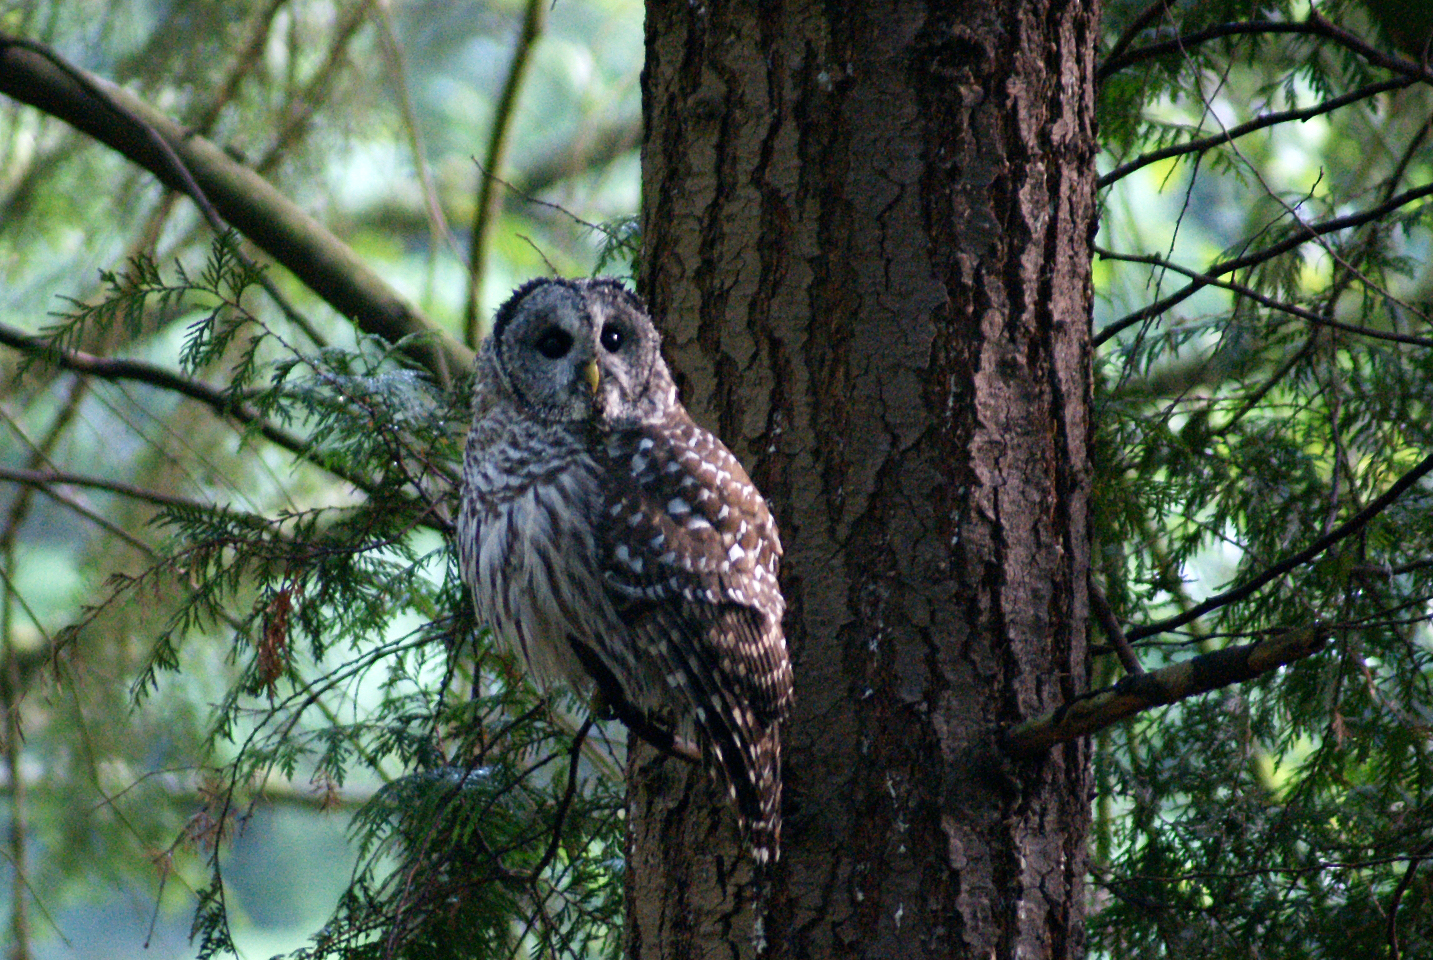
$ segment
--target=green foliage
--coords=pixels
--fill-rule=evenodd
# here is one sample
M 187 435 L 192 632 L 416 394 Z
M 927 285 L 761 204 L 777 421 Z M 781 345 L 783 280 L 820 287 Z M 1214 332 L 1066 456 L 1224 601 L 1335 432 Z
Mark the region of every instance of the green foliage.
M 1433 354 L 1428 307 L 1430 211 L 1417 188 L 1433 179 L 1426 124 L 1431 95 L 1426 87 L 1371 93 L 1302 126 L 1241 137 L 1120 174 L 1105 194 L 1103 299 L 1097 312 L 1095 571 L 1148 668 L 1301 624 L 1323 623 L 1335 639 L 1325 653 L 1224 693 L 1170 707 L 1097 738 L 1096 904 L 1091 928 L 1097 957 L 1296 957 L 1421 956 L 1433 947 L 1433 889 L 1419 870 L 1433 832 L 1433 764 L 1426 747 L 1433 704 L 1433 638 L 1426 621 L 1433 594 L 1433 490 L 1420 482 L 1360 526 L 1350 523 L 1428 455 Z M 1318 32 L 1221 33 L 1221 22 L 1305 23 L 1305 8 L 1228 9 L 1193 3 L 1172 5 L 1134 34 L 1101 91 L 1110 171 L 1152 149 L 1176 148 L 1278 111 L 1306 107 L 1386 79 L 1363 49 Z M 1253 579 L 1324 535 L 1347 527 L 1347 535 L 1246 598 L 1187 621 L 1178 615 L 1201 600 Z M 1143 6 L 1115 6 L 1105 28 L 1111 44 Z M 1193 278 L 1211 275 L 1236 286 L 1222 291 Z M 1151 209 L 1166 211 L 1169 228 L 1160 231 Z
M 474 628 L 447 549 L 468 388 L 436 385 L 391 344 L 364 337 L 281 271 L 255 267 L 256 250 L 235 233 L 212 241 L 188 201 L 176 202 L 124 160 L 56 122 L 7 102 L 0 110 L 0 325 L 7 338 L 0 464 L 63 478 L 7 500 L 0 559 L 14 603 L 0 603 L 0 659 L 21 665 L 19 759 L 27 773 L 5 814 L 31 842 L 28 862 L 0 871 L 0 917 L 24 902 L 35 950 L 100 929 L 106 942 L 154 956 L 193 956 L 188 930 L 202 955 L 287 953 L 306 941 L 305 955 L 428 955 L 446 941 L 450 955 L 611 955 L 621 898 L 620 746 L 589 735 L 571 767 L 574 704 L 545 704 Z M 0 30 L 52 45 L 69 61 L 117 83 L 227 149 L 328 224 L 439 325 L 458 326 L 465 301 L 463 233 L 479 176 L 471 156 L 486 137 L 513 27 L 508 12 L 482 3 L 388 5 L 252 0 L 222 5 L 109 0 L 83 8 L 52 0 L 0 0 Z M 519 106 L 506 181 L 516 185 L 501 214 L 485 304 L 535 272 L 587 273 L 598 260 L 623 270 L 630 227 L 594 231 L 588 223 L 631 223 L 641 4 L 603 0 L 553 10 Z M 326 926 L 270 930 L 260 919 L 295 854 L 270 845 L 274 809 L 313 825 L 354 821 L 348 855 L 328 867 L 353 879 Z M 154 909 L 131 932 L 99 910 L 119 897 Z M 49 362 L 66 356 L 99 364 L 79 379 Z M 419 826 L 425 812 L 443 821 L 429 836 Z
M 220 302 L 186 323 L 183 363 L 191 374 L 236 351 L 245 376 L 265 372 L 266 384 L 241 395 L 268 418 L 304 429 L 299 457 L 355 482 L 362 492 L 348 503 L 259 513 L 230 506 L 179 503 L 162 507 L 152 522 L 168 536 L 163 553 L 140 574 L 112 577 L 106 599 L 69 627 L 60 642 L 76 637 L 107 607 L 160 581 L 185 583 L 133 683 L 140 701 L 164 688 L 165 674 L 180 670 L 185 640 L 217 632 L 229 636 L 228 656 L 238 669 L 210 719 L 209 742 L 213 784 L 188 839 L 208 849 L 209 883 L 200 893 L 194 930 L 201 958 L 234 950 L 221 854 L 272 781 L 311 784 L 322 798 L 359 783 L 378 789 L 352 820 L 359 863 L 352 886 L 306 957 L 499 956 L 522 943 L 579 956 L 613 953 L 620 906 L 620 817 L 612 759 L 574 735 L 501 663 L 474 625 L 445 540 L 455 511 L 457 439 L 466 420 L 466 389 L 443 394 L 393 348 L 367 337 L 354 348 L 297 353 L 238 304 L 254 274 L 228 254 L 230 239 L 219 239 L 203 272 L 168 281 L 145 259 L 109 282 L 110 298 L 67 315 L 49 343 L 71 341 L 77 328 L 118 317 L 210 297 Z

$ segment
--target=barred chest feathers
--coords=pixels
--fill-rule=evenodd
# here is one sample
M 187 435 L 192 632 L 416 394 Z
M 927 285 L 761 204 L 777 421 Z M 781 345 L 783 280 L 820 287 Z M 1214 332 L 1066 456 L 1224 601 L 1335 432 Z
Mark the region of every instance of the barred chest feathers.
M 465 453 L 465 471 L 469 479 L 459 514 L 460 564 L 464 581 L 471 585 L 478 623 L 490 625 L 500 641 L 522 657 L 542 687 L 565 682 L 580 690 L 589 689 L 590 679 L 565 638 L 572 636 L 585 639 L 591 633 L 590 612 L 603 604 L 593 532 L 601 495 L 596 464 L 580 443 L 561 429 L 539 428 L 492 414 L 476 424 Z

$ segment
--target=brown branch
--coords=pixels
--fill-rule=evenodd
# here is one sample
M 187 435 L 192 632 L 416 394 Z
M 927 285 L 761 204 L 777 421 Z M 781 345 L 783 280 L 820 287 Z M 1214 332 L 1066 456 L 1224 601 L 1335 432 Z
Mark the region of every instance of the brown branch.
M 203 509 L 207 505 L 189 499 L 150 490 L 130 484 L 96 477 L 51 470 L 35 470 L 11 468 L 0 466 L 0 482 L 9 482 L 50 493 L 53 486 L 66 486 L 81 487 L 116 494 L 157 506 L 187 509 Z
M 1206 42 L 1234 36 L 1292 34 L 1329 39 L 1357 54 L 1370 63 L 1417 81 L 1433 83 L 1433 72 L 1423 65 L 1408 59 L 1389 55 L 1356 35 L 1332 23 L 1312 9 L 1307 20 L 1301 22 L 1269 21 L 1244 21 L 1221 24 L 1189 34 L 1129 51 L 1118 57 L 1110 57 L 1096 69 L 1096 81 L 1101 83 L 1111 75 L 1143 61 L 1174 53 L 1184 53 Z
M 1402 955 L 1397 926 L 1397 912 L 1402 899 L 1410 886 L 1420 864 L 1433 850 L 1433 842 L 1425 845 L 1409 857 L 1404 874 L 1400 880 L 1391 896 L 1387 910 L 1386 937 L 1389 947 L 1389 960 L 1401 960 Z
M 1214 147 L 1227 143 L 1264 128 L 1287 122 L 1302 122 L 1387 91 L 1405 88 L 1418 81 L 1404 77 L 1368 86 L 1336 98 L 1302 109 L 1294 109 L 1266 114 L 1217 134 L 1160 149 L 1141 155 L 1098 178 L 1097 187 L 1102 189 L 1143 167 L 1162 160 L 1193 153 L 1201 154 Z
M 1127 674 L 1132 675 L 1140 675 L 1146 672 L 1140 663 L 1113 611 L 1102 589 L 1091 576 L 1088 583 L 1090 607 Z
M 1317 652 L 1327 643 L 1328 633 L 1322 626 L 1295 630 L 1252 644 L 1227 648 L 1144 674 L 1127 676 L 1111 687 L 1088 693 L 1048 713 L 1014 726 L 1004 734 L 1006 751 L 1026 756 L 1043 752 L 1058 744 L 1089 735 L 1147 709 L 1176 702 L 1220 688 L 1251 679 Z
M 139 382 L 176 393 L 203 404 L 221 416 L 230 417 L 246 426 L 251 426 L 272 443 L 293 453 L 306 455 L 306 444 L 301 438 L 269 422 L 248 404 L 235 399 L 216 387 L 186 378 L 162 367 L 132 359 L 100 357 L 77 350 L 61 350 L 39 338 L 0 323 L 0 344 L 41 359 L 62 369 L 107 380 Z M 372 485 L 360 478 L 338 474 L 361 489 L 368 489 Z
M 393 342 L 420 335 L 407 351 L 442 383 L 471 364 L 472 352 L 437 328 L 394 291 L 347 246 L 251 170 L 231 158 L 225 151 L 202 137 L 195 136 L 132 95 L 74 68 L 37 44 L 0 34 L 0 92 L 67 122 L 156 176 L 166 187 L 184 192 L 203 205 L 185 180 L 190 180 L 224 220 L 279 262 L 319 296 L 363 330 Z M 167 154 L 179 158 L 177 168 Z
M 1096 246 L 1094 251 L 1101 259 L 1151 265 L 1177 273 L 1203 284 L 1227 290 L 1270 309 L 1286 313 L 1316 325 L 1381 340 L 1425 348 L 1433 348 L 1433 338 L 1373 329 L 1333 320 L 1306 308 L 1270 297 L 1248 286 L 1201 273 L 1156 255 L 1123 254 Z
M 1155 0 L 1130 22 L 1105 55 L 1104 62 L 1111 63 L 1119 61 L 1138 36 L 1163 14 L 1169 11 L 1169 0 Z
M 528 0 L 522 24 L 516 40 L 507 76 L 496 107 L 484 166 L 480 173 L 482 178 L 471 231 L 468 266 L 468 294 L 465 315 L 466 342 L 471 347 L 477 347 L 479 320 L 478 312 L 488 251 L 492 232 L 501 207 L 501 196 L 496 178 L 501 176 L 519 94 L 533 48 L 544 27 L 547 0 Z
M 1368 209 L 1312 224 L 1299 223 L 1297 230 L 1288 237 L 1260 250 L 1212 265 L 1197 279 L 1170 295 L 1103 327 L 1093 338 L 1093 344 L 1098 347 L 1127 328 L 1158 316 L 1194 294 L 1219 276 L 1258 265 L 1323 235 L 1377 220 L 1407 204 L 1433 194 L 1433 182 L 1408 190 Z
M 1207 599 L 1174 617 L 1128 631 L 1127 638 L 1134 641 L 1168 631 L 1184 625 L 1211 611 L 1246 598 L 1273 580 L 1314 559 L 1336 543 L 1354 534 L 1433 469 L 1433 454 L 1430 454 L 1397 480 L 1382 494 L 1349 520 L 1303 549 L 1268 568 L 1248 581 L 1239 586 Z
M 1314 34 L 1318 32 L 1309 23 L 1277 21 L 1240 21 L 1221 24 L 1169 40 L 1130 50 L 1122 55 L 1108 58 L 1096 69 L 1096 82 L 1101 83 L 1115 73 L 1144 61 L 1175 53 L 1184 53 L 1204 43 L 1228 37 L 1267 34 Z

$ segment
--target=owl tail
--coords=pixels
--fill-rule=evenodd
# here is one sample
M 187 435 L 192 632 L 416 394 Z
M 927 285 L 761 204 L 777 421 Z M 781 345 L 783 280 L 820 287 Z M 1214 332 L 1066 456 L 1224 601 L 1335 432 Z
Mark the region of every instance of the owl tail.
M 739 819 L 746 839 L 756 863 L 763 868 L 779 860 L 780 849 L 782 780 L 779 726 L 774 723 L 761 736 L 748 746 L 749 754 L 743 766 L 744 772 L 752 777 L 753 795 L 745 803 L 737 796 Z
M 750 716 L 742 717 L 746 722 L 731 724 L 715 722 L 708 716 L 702 726 L 706 741 L 734 804 L 741 833 L 758 867 L 764 868 L 779 859 L 781 823 L 781 775 L 779 726 L 774 723 L 765 727 Z

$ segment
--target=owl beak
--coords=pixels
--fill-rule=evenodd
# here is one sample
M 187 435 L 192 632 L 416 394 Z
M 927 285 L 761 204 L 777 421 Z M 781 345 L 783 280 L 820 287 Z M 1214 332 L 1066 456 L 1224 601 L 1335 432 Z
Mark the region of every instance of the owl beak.
M 598 366 L 595 360 L 590 360 L 583 369 L 583 374 L 586 381 L 594 395 L 598 393 L 600 386 L 600 374 Z

